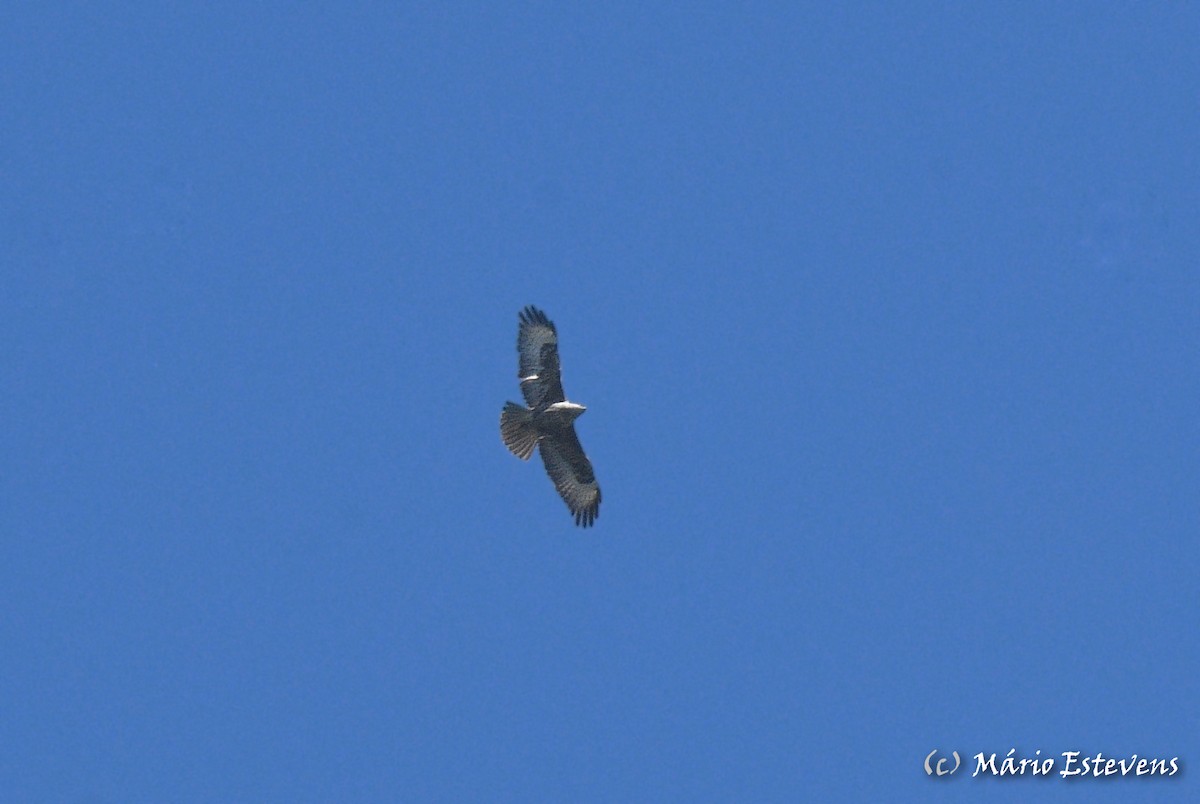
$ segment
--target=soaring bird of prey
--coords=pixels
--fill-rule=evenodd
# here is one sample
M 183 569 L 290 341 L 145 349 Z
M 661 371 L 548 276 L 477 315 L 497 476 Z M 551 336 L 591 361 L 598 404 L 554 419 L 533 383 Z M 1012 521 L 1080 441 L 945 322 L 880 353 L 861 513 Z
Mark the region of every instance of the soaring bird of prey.
M 502 410 L 500 424 L 502 440 L 511 452 L 523 460 L 528 460 L 537 446 L 549 477 L 573 515 L 578 526 L 590 527 L 598 515 L 601 493 L 591 465 L 582 448 L 574 428 L 574 421 L 586 410 L 585 406 L 567 401 L 562 387 L 555 325 L 542 312 L 531 305 L 520 312 L 517 344 L 520 387 L 528 407 L 508 401 Z

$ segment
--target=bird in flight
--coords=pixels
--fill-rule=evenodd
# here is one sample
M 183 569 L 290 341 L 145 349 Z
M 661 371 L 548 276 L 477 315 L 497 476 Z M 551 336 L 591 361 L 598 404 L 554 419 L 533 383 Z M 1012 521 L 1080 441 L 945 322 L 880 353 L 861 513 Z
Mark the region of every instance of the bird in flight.
M 528 407 L 509 401 L 504 405 L 500 420 L 500 429 L 503 442 L 512 453 L 523 460 L 529 460 L 536 446 L 540 452 L 546 471 L 573 515 L 578 526 L 592 526 L 598 515 L 601 494 L 591 464 L 585 454 L 574 429 L 574 421 L 587 409 L 583 405 L 567 401 L 562 387 L 555 325 L 542 312 L 531 305 L 520 312 L 517 344 L 520 387 Z

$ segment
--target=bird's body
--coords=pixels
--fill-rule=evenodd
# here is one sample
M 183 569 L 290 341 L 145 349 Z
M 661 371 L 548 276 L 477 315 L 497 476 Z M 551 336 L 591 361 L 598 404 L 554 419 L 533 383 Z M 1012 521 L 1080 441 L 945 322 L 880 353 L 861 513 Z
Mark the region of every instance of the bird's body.
M 517 347 L 519 358 L 518 376 L 527 407 L 508 401 L 502 411 L 500 425 L 502 441 L 518 457 L 527 461 L 538 447 L 547 472 L 575 518 L 576 524 L 586 527 L 593 524 L 598 512 L 601 495 L 591 464 L 583 451 L 574 428 L 574 421 L 586 410 L 585 406 L 567 401 L 562 388 L 558 356 L 556 328 L 538 308 L 528 306 L 520 314 Z

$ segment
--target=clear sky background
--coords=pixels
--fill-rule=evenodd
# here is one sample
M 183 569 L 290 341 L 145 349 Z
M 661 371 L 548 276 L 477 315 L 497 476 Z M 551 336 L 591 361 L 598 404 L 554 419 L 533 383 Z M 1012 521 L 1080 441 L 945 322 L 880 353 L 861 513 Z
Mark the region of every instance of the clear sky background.
M 760 4 L 754 7 L 548 4 L 6 4 L 0 20 L 0 790 L 12 801 L 579 800 L 1148 800 L 1185 796 L 1200 776 L 1200 11 L 1194 4 Z M 538 304 L 558 325 L 567 395 L 590 407 L 577 426 L 605 494 L 596 528 L 578 530 L 541 467 L 509 456 L 497 433 L 502 402 L 516 398 L 516 312 Z M 1185 771 L 1172 780 L 927 779 L 921 765 L 930 750 L 1004 753 L 1181 757 Z

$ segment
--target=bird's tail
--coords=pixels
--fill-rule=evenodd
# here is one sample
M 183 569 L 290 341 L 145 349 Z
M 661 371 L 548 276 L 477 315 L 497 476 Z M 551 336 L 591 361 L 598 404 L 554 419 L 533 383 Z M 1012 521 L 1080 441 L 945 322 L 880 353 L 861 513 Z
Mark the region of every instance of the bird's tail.
M 538 434 L 532 419 L 532 412 L 528 409 L 512 402 L 506 402 L 501 414 L 500 423 L 501 436 L 507 448 L 515 455 L 523 460 L 529 460 L 538 442 Z

